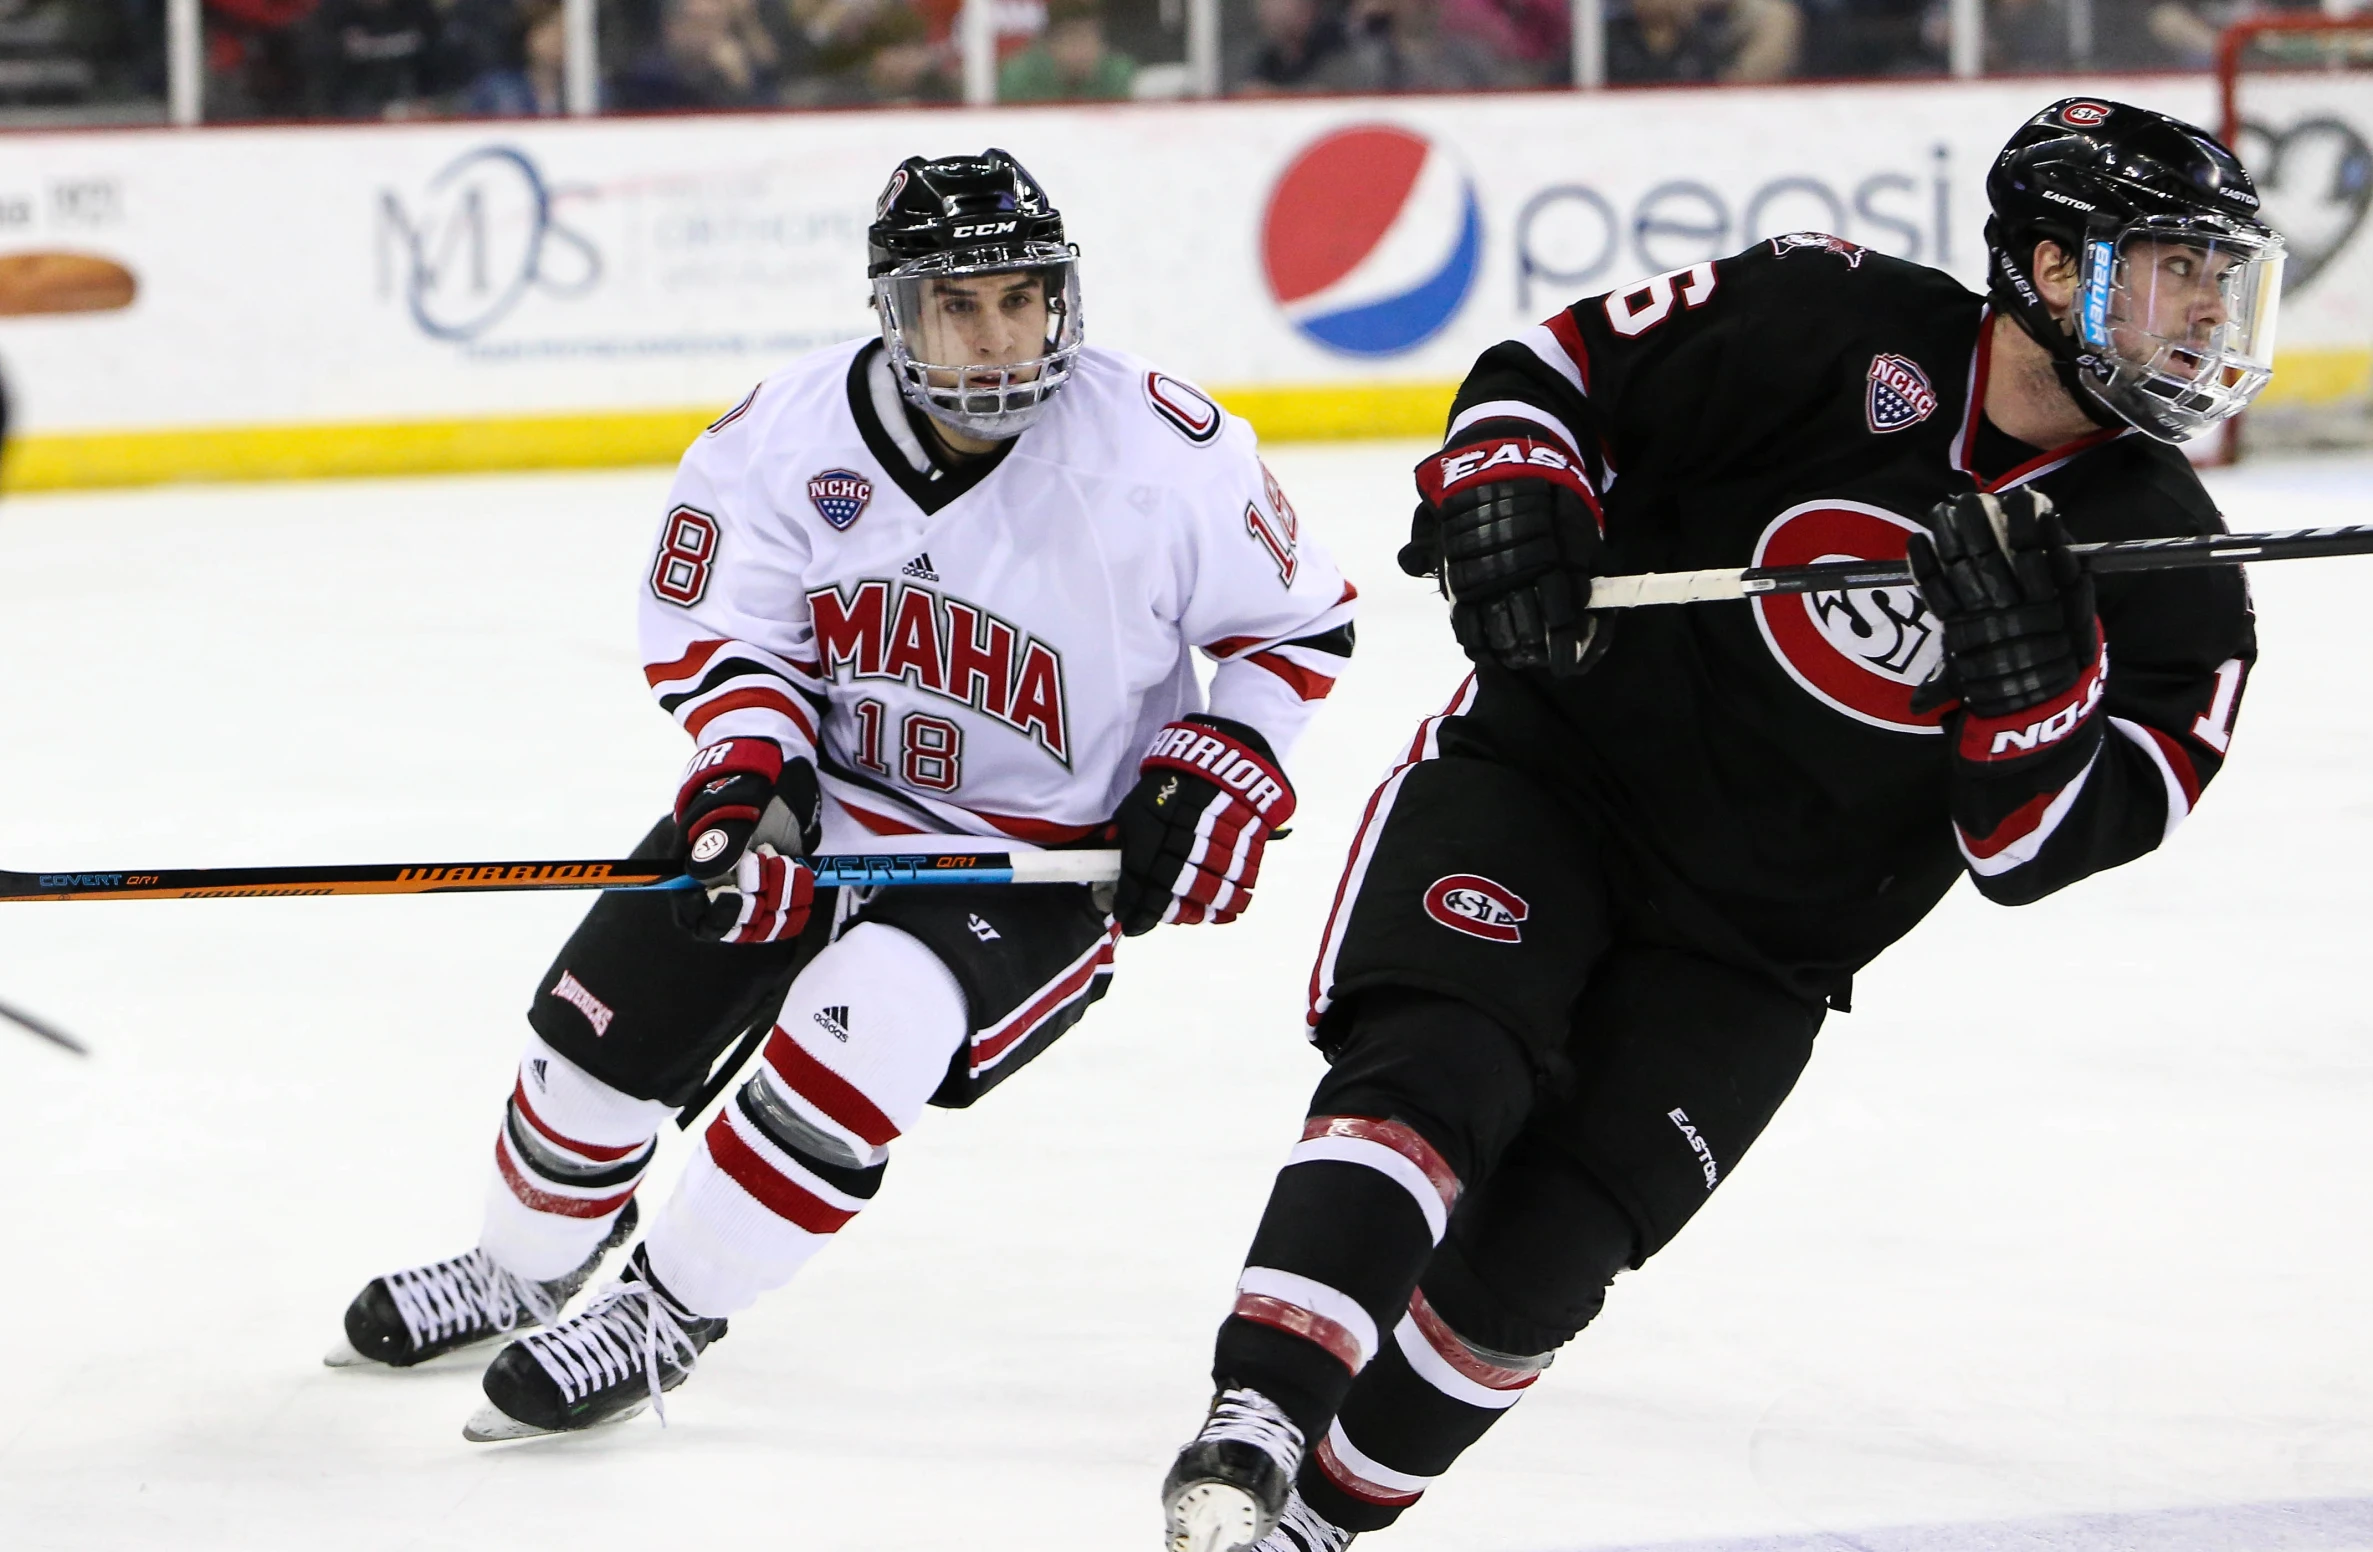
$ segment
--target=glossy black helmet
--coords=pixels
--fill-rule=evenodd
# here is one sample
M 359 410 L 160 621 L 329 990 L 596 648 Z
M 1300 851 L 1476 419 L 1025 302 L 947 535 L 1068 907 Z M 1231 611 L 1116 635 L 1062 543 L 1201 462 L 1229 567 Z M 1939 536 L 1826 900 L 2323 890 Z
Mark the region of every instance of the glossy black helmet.
M 868 232 L 868 267 L 886 348 L 901 391 L 910 402 L 945 425 L 972 436 L 1005 440 L 1026 430 L 1068 378 L 1083 342 L 1075 248 L 1066 239 L 1062 217 L 1035 179 L 1008 153 L 992 147 L 976 156 L 907 159 L 891 174 Z
M 2056 102 L 2023 125 L 2000 154 L 1988 178 L 1991 298 L 2052 354 L 2076 401 L 2103 424 L 2130 424 L 2161 440 L 2177 443 L 2246 407 L 2270 377 L 2283 244 L 2260 217 L 2258 193 L 2234 154 L 2205 131 L 2161 113 L 2092 97 Z M 2076 264 L 2076 294 L 2059 312 L 2045 299 L 2032 265 L 2037 243 L 2045 239 L 2057 245 Z

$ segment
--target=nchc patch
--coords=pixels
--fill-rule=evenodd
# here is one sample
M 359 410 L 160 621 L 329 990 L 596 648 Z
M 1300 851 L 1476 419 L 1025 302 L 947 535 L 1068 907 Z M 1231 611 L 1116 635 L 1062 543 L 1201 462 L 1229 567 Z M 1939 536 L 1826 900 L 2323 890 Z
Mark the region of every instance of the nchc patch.
M 1436 880 L 1423 895 L 1424 911 L 1436 922 L 1455 931 L 1493 942 L 1514 943 L 1521 941 L 1521 925 L 1530 913 L 1525 899 L 1495 881 L 1477 875 L 1453 874 Z
M 860 516 L 874 493 L 870 481 L 853 471 L 836 467 L 815 475 L 808 482 L 808 491 L 811 501 L 818 511 L 835 530 L 847 530 Z
M 1895 354 L 1881 353 L 1873 357 L 1868 371 L 1867 422 L 1872 433 L 1886 433 L 1901 430 L 1925 420 L 1938 406 L 1939 398 L 1922 369 L 1915 362 Z

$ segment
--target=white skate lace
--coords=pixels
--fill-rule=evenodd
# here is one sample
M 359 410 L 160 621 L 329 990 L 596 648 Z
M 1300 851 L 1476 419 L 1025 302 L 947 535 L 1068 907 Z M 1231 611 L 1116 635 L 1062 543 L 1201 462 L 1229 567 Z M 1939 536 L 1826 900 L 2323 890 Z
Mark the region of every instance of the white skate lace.
M 1259 1391 L 1247 1388 L 1221 1391 L 1198 1436 L 1201 1441 L 1233 1440 L 1249 1443 L 1271 1457 L 1290 1478 L 1299 1467 L 1304 1441 L 1300 1431 L 1273 1402 Z
M 1333 1525 L 1310 1508 L 1296 1490 L 1289 1496 L 1276 1528 L 1254 1548 L 1252 1552 L 1344 1552 L 1354 1538 L 1354 1533 Z
M 563 1400 L 572 1402 L 599 1389 L 622 1383 L 640 1366 L 646 1378 L 653 1411 L 665 1423 L 661 1378 L 661 1357 L 673 1359 L 682 1372 L 689 1373 L 700 1355 L 676 1314 L 647 1282 L 623 1280 L 609 1288 L 567 1323 L 527 1338 L 523 1344 L 560 1388 Z
M 557 1315 L 557 1306 L 541 1284 L 506 1271 L 477 1248 L 462 1256 L 422 1267 L 391 1273 L 385 1281 L 398 1313 L 416 1347 L 483 1326 L 499 1333 L 512 1330 L 523 1313 L 549 1325 Z

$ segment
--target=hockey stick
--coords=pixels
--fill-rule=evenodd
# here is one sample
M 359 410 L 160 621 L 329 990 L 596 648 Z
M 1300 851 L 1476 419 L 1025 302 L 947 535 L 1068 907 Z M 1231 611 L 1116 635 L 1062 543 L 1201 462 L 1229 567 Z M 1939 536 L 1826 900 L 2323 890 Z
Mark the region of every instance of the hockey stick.
M 265 897 L 557 890 L 685 889 L 695 886 L 673 863 L 651 859 L 581 861 L 265 867 L 25 873 L 0 871 L 0 901 Z M 819 887 L 866 887 L 938 884 L 1106 883 L 1119 878 L 1118 851 L 971 852 L 933 851 L 817 855 L 806 859 Z
M 54 1026 L 7 1004 L 0 1004 L 0 1017 L 16 1024 L 33 1034 L 57 1045 L 79 1056 L 89 1056 L 89 1048 L 76 1039 Z
M 1589 608 L 1605 609 L 1914 585 L 1910 568 L 1905 561 L 1838 561 L 1802 565 L 1599 577 L 1593 580 Z M 2234 565 L 2242 562 L 2353 555 L 2373 553 L 2373 525 L 2347 525 L 2291 531 L 2080 543 L 2070 547 L 2087 569 L 2097 573 Z

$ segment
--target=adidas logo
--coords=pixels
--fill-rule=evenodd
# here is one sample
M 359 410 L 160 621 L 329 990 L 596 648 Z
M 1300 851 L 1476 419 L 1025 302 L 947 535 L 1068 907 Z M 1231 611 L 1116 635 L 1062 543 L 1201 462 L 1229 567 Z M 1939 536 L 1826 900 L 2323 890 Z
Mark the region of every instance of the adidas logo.
M 542 1058 L 536 1058 L 530 1061 L 529 1066 L 534 1080 L 539 1089 L 548 1088 L 547 1061 Z
M 849 1009 L 847 1005 L 831 1005 L 819 1010 L 814 1016 L 814 1021 L 837 1040 L 846 1043 L 850 1037 Z
M 931 583 L 937 583 L 942 580 L 933 567 L 928 552 L 922 552 L 910 560 L 902 569 L 902 575 Z

